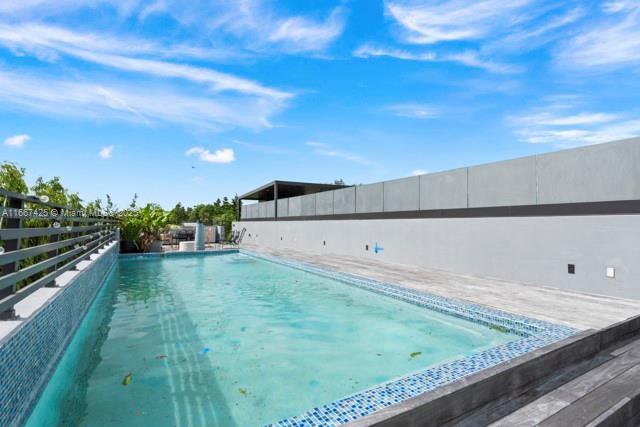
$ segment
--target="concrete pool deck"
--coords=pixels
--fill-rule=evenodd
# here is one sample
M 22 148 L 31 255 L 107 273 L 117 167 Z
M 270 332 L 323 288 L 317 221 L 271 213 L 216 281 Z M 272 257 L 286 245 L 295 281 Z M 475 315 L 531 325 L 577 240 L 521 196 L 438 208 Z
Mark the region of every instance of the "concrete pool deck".
M 512 313 L 571 327 L 582 330 L 591 329 L 601 329 L 618 322 L 640 314 L 640 301 L 584 293 L 490 278 L 465 275 L 407 265 L 385 262 L 373 259 L 352 258 L 339 255 L 302 253 L 297 251 L 268 249 L 251 245 L 242 245 L 241 248 L 308 263 L 385 282 L 391 283 L 425 292 L 478 304 Z

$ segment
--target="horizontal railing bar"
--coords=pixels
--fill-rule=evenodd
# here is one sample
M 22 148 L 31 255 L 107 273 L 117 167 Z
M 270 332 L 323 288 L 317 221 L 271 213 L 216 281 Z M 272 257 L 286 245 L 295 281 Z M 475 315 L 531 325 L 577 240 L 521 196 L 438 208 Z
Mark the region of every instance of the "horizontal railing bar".
M 5 265 L 9 263 L 14 262 L 30 257 L 35 256 L 54 250 L 63 248 L 79 242 L 90 240 L 95 236 L 89 235 L 85 235 L 69 239 L 62 240 L 55 242 L 39 245 L 0 254 L 0 265 Z
M 71 269 L 86 258 L 86 255 L 90 255 L 104 243 L 115 237 L 115 233 L 112 233 L 108 236 L 106 236 L 93 243 L 94 247 L 88 249 L 76 259 L 50 273 L 15 293 L 6 297 L 0 301 L 0 313 L 12 308 L 19 302 L 47 284 L 54 280 L 63 273 Z
M 32 195 L 27 195 L 13 192 L 0 188 L 0 196 L 8 197 L 9 198 L 21 200 L 54 208 L 65 209 L 76 209 L 69 206 L 58 204 L 51 202 L 44 202 L 40 200 L 38 196 Z
M 13 285 L 20 281 L 40 272 L 48 268 L 64 261 L 82 252 L 82 247 L 78 248 L 54 257 L 17 271 L 0 277 L 0 289 L 3 289 Z M 89 244 L 100 239 L 96 239 L 88 243 Z
M 0 240 L 9 240 L 21 238 L 41 237 L 57 235 L 69 233 L 88 232 L 99 230 L 101 227 L 97 225 L 91 226 L 78 226 L 69 228 L 65 227 L 55 228 L 51 227 L 29 228 L 0 229 Z

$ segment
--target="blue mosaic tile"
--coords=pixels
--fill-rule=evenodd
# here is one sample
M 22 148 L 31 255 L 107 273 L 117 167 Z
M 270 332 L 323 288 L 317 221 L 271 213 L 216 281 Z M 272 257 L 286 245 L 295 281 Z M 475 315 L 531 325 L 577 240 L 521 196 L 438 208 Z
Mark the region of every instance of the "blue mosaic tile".
M 80 272 L 47 303 L 0 342 L 0 426 L 15 426 L 22 425 L 30 414 L 78 326 L 109 273 L 116 264 L 118 255 L 117 243 L 104 253 L 96 261 Z
M 178 257 L 205 256 L 217 256 L 226 255 L 234 253 L 239 253 L 239 249 L 215 249 L 217 250 L 194 251 L 175 251 L 151 253 L 135 253 L 119 254 L 119 259 L 127 261 L 138 260 L 136 261 L 155 259 Z
M 327 404 L 311 409 L 305 413 L 276 422 L 272 426 L 290 427 L 317 426 L 329 427 L 344 424 L 450 383 L 485 369 L 507 361 L 568 337 L 578 332 L 576 329 L 505 312 L 487 307 L 427 293 L 346 273 L 338 272 L 301 262 L 295 262 L 242 249 L 244 254 L 336 280 L 341 282 L 429 309 L 491 327 L 498 327 L 517 335 L 521 338 L 499 346 L 447 363 L 427 368 L 412 374 L 397 378 Z

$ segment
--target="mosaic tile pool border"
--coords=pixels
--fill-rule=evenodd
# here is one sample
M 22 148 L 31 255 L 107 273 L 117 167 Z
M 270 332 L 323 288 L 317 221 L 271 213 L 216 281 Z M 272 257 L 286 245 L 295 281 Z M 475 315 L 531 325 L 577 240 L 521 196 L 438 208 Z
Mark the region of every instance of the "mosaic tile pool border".
M 335 426 L 353 421 L 357 419 L 455 381 L 482 370 L 507 361 L 568 337 L 578 332 L 576 329 L 505 312 L 475 304 L 413 290 L 351 274 L 334 271 L 306 263 L 289 260 L 242 249 L 241 253 L 314 274 L 326 277 L 436 311 L 516 334 L 523 338 L 445 364 L 429 367 L 415 373 L 394 379 L 324 405 L 312 409 L 302 414 L 282 420 L 271 425 L 285 427 Z
M 216 256 L 225 255 L 233 253 L 238 253 L 240 249 L 234 248 L 230 248 L 226 249 L 221 249 L 198 251 L 174 251 L 151 253 L 132 253 L 120 254 L 119 257 L 122 260 L 143 260 L 163 258 L 196 256 Z
M 18 426 L 23 424 L 31 413 L 69 343 L 95 297 L 117 262 L 119 245 L 115 243 L 93 262 L 80 272 L 66 285 L 0 343 L 0 426 Z

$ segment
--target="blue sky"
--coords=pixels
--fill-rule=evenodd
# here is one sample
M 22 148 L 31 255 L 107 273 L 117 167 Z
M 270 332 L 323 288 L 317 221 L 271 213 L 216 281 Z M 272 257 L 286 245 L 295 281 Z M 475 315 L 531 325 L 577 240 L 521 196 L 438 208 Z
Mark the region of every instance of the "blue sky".
M 349 183 L 365 183 L 640 135 L 640 3 L 636 0 L 588 1 L 481 0 L 425 1 L 403 0 L 299 1 L 55 0 L 3 0 L 0 4 L 0 144 L 0 160 L 11 160 L 28 169 L 28 179 L 57 176 L 87 201 L 108 193 L 123 207 L 137 191 L 142 202 L 154 201 L 171 208 L 178 200 L 188 204 L 210 202 L 221 196 L 242 193 L 272 179 L 330 182 L 340 177 Z

